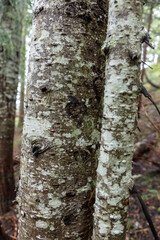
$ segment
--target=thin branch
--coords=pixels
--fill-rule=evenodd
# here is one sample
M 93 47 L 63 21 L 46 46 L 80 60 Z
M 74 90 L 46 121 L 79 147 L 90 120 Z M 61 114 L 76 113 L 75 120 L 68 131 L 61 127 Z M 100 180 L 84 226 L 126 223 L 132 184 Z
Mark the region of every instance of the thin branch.
M 151 96 L 141 82 L 141 92 L 144 96 L 150 100 L 157 110 L 157 111 L 159 114 L 160 116 L 160 111 L 158 107 L 152 98 L 152 96 Z
M 156 130 L 158 133 L 159 131 L 159 129 L 152 120 L 146 111 L 144 107 L 144 105 L 142 105 L 144 113 L 145 113 L 145 115 L 149 121 L 153 126 Z
M 155 49 L 151 43 L 149 41 L 145 40 L 145 42 L 150 48 Z
M 147 64 L 147 63 L 142 60 L 140 61 L 151 69 L 153 70 L 153 68 Z
M 140 203 L 144 214 L 149 225 L 155 240 L 159 240 L 159 238 L 153 223 L 151 217 L 145 204 L 143 200 L 137 190 L 136 186 L 134 185 L 132 190 L 131 193 L 135 193 L 136 194 L 138 199 Z

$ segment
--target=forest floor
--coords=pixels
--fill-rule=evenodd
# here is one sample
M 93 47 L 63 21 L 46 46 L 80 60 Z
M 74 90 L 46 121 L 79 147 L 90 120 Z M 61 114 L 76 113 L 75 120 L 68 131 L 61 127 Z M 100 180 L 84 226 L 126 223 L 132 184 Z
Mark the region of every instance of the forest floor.
M 159 135 L 160 123 L 160 117 L 154 107 L 150 105 L 149 101 L 143 98 L 143 104 L 142 109 L 140 113 L 140 118 L 138 121 L 138 126 L 139 130 L 137 132 L 135 148 L 133 162 L 133 175 L 137 175 L 137 179 L 135 180 L 135 184 L 137 189 L 145 203 L 148 209 L 157 232 L 160 238 L 160 139 Z M 130 198 L 128 217 L 128 232 L 125 240 L 154 240 L 154 238 L 147 222 L 136 194 L 132 194 Z M 17 239 L 17 215 L 16 203 L 12 205 L 11 211 L 0 217 L 0 220 L 2 224 L 2 227 L 5 231 L 11 238 L 9 239 Z M 17 128 L 16 127 L 14 146 L 14 163 L 15 179 L 18 183 L 19 176 L 20 158 L 20 154 L 21 138 L 22 130 Z

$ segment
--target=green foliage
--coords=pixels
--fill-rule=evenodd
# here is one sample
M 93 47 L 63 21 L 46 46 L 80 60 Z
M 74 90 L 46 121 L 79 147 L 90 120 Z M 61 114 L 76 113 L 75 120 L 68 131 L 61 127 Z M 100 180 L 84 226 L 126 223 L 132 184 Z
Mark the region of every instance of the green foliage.
M 151 0 L 144 0 L 144 4 L 148 6 L 152 6 L 150 5 L 155 6 L 156 6 L 160 4 L 160 0 L 153 0 L 155 1 Z

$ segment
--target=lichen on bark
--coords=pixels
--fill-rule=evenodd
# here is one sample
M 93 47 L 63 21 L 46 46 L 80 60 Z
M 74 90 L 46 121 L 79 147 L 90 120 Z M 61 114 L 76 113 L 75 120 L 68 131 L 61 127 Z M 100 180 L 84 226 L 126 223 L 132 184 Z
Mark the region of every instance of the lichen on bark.
M 94 187 L 95 176 L 99 143 L 101 120 L 103 91 L 104 59 L 101 55 L 100 48 L 105 38 L 105 31 L 107 12 L 107 5 L 105 1 L 99 2 L 92 0 L 87 1 L 83 0 L 70 1 L 60 0 L 54 1 L 40 0 L 42 1 L 35 0 L 34 6 L 33 33 L 30 54 L 26 106 L 23 134 L 23 146 L 21 164 L 21 176 L 18 200 L 20 217 L 19 222 L 19 240 L 42 239 L 55 239 L 53 240 L 74 239 L 85 240 L 91 238 L 92 230 L 92 214 L 88 206 L 89 197 Z
M 94 229 L 93 240 L 125 240 L 127 211 L 128 207 L 129 190 L 133 188 L 133 183 L 131 174 L 133 149 L 136 125 L 138 98 L 140 90 L 140 79 L 141 45 L 145 34 L 141 22 L 142 9 L 143 1 L 139 0 L 133 1 L 119 0 L 115 1 L 109 0 L 109 8 L 107 32 L 106 40 L 103 46 L 103 51 L 107 56 L 106 63 L 105 80 L 104 105 L 102 127 L 101 143 L 99 160 L 97 172 L 96 200 L 95 204 L 94 223 Z

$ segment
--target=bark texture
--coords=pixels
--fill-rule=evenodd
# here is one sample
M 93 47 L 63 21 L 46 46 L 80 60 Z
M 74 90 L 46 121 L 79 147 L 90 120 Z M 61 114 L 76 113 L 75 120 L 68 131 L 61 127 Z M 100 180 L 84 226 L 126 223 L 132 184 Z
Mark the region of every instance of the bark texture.
M 148 25 L 147 30 L 149 34 L 150 32 L 150 31 L 152 20 L 153 11 L 154 5 L 152 4 L 150 8 L 150 12 L 148 18 Z M 147 44 L 144 44 L 143 49 L 143 62 L 144 62 L 146 62 L 147 58 Z M 141 79 L 142 83 L 145 76 L 145 68 L 144 63 L 143 63 L 142 68 Z
M 24 114 L 24 99 L 25 83 L 26 74 L 25 76 L 26 67 L 25 69 L 26 59 L 26 30 L 27 26 L 26 26 L 27 24 L 25 19 L 23 23 L 22 34 L 22 43 L 21 50 L 20 63 L 20 67 L 19 74 L 21 87 L 20 90 L 20 98 L 19 115 L 19 119 L 18 126 L 21 127 L 23 126 Z M 27 12 L 27 9 L 26 10 Z M 25 14 L 26 16 L 26 13 Z
M 135 130 L 137 125 L 136 123 L 138 99 L 140 88 L 140 73 L 141 51 L 141 45 L 146 35 L 141 24 L 142 7 L 143 1 L 139 0 L 132 1 L 126 0 L 116 0 L 118 1 L 109 0 L 109 7 L 107 37 L 104 46 L 105 52 L 107 53 L 106 80 L 104 98 L 104 107 L 102 129 L 101 143 L 99 160 L 97 172 L 97 178 L 96 197 L 94 219 L 94 230 L 93 239 L 100 240 L 125 240 L 127 211 L 128 207 L 129 189 L 132 189 L 133 183 L 131 173 L 134 142 Z
M 13 166 L 13 139 L 14 131 L 15 109 L 15 105 L 17 89 L 18 78 L 19 62 L 19 54 L 21 42 L 20 43 L 21 35 L 21 20 L 22 16 L 21 7 L 23 5 L 23 1 L 13 1 L 12 5 L 10 1 L 0 1 L 0 22 L 1 20 L 0 29 L 0 87 L 1 85 L 0 92 L 0 214 L 2 214 L 7 211 L 8 211 L 12 201 L 15 197 L 14 185 Z
M 107 6 L 106 1 L 88 0 L 75 0 L 71 1 L 61 0 L 50 1 L 46 0 L 35 0 L 34 8 L 33 33 L 31 47 L 27 89 L 26 110 L 23 133 L 23 146 L 21 164 L 21 176 L 18 200 L 20 217 L 19 222 L 19 240 L 32 240 L 39 239 L 62 240 L 66 239 L 73 240 L 86 240 L 91 239 L 92 229 L 92 213 L 88 206 L 89 198 L 94 188 L 100 135 L 102 105 L 104 69 L 105 60 L 101 53 L 100 48 L 105 39 Z

